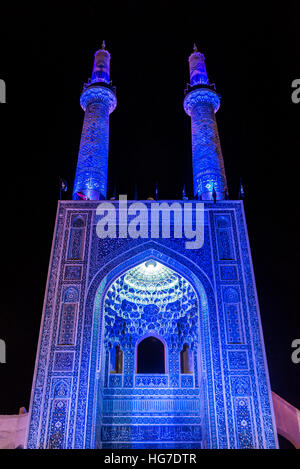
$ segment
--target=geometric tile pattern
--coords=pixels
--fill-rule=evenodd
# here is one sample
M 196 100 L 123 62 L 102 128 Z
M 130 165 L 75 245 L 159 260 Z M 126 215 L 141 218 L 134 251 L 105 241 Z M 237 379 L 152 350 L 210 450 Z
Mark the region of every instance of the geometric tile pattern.
M 204 205 L 205 217 L 204 246 L 199 250 L 185 249 L 185 239 L 99 239 L 96 232 L 96 211 L 99 201 L 60 201 L 57 214 L 33 385 L 27 448 L 93 448 L 97 447 L 124 448 L 158 447 L 163 448 L 277 448 L 276 434 L 255 283 L 242 202 L 223 200 L 216 203 L 206 201 Z M 120 340 L 124 361 L 122 374 L 109 375 L 104 348 L 105 341 L 104 302 L 110 286 L 132 268 L 152 258 L 175 272 L 188 282 L 196 296 L 197 308 L 195 333 L 198 340 L 193 358 L 194 364 L 192 374 L 181 375 L 179 347 L 170 339 L 173 333 L 182 339 L 189 330 L 182 324 L 175 325 L 169 337 L 164 336 L 168 367 L 167 373 L 160 376 L 142 376 L 135 373 L 135 345 L 128 340 Z M 225 246 L 230 245 L 231 259 L 224 258 L 218 235 L 220 217 L 227 220 Z M 81 266 L 81 277 L 72 279 L 65 278 L 66 266 Z M 226 278 L 220 274 L 220 268 L 234 266 L 237 275 Z M 143 328 L 149 323 L 147 317 L 150 310 L 146 309 L 144 319 L 132 317 L 132 321 L 143 321 Z M 97 392 L 106 372 L 109 377 L 101 393 Z M 155 323 L 151 333 L 161 334 Z M 72 237 L 72 228 L 79 231 Z M 77 255 L 73 257 L 68 254 L 72 251 Z

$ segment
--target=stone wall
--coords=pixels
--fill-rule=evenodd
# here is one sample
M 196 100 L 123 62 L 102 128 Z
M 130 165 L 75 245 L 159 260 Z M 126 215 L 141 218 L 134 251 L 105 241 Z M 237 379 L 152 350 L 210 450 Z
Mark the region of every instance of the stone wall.
M 272 395 L 277 431 L 279 435 L 281 435 L 291 442 L 297 449 L 300 449 L 300 411 L 275 393 L 272 391 Z
M 29 415 L 24 408 L 21 408 L 18 415 L 0 415 L 0 449 L 10 449 L 23 448 L 25 447 L 25 443 L 29 419 Z

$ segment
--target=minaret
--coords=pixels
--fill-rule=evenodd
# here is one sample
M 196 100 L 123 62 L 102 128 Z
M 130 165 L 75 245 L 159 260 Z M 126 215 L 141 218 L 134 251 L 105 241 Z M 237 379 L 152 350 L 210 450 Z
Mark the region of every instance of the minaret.
M 194 196 L 201 200 L 221 200 L 225 198 L 227 191 L 227 186 L 222 153 L 219 138 L 215 114 L 220 105 L 220 99 L 214 88 L 209 82 L 207 75 L 204 55 L 198 51 L 196 45 L 194 45 L 194 50 L 189 58 L 190 82 L 184 100 L 184 110 L 191 118 L 193 173 Z
M 84 85 L 84 88 L 80 98 L 80 103 L 85 113 L 76 173 L 73 192 L 73 199 L 85 198 L 89 200 L 97 200 L 106 199 L 107 195 L 108 148 L 109 140 L 109 114 L 115 109 L 117 102 L 115 91 L 110 82 L 110 54 L 105 48 L 104 40 L 101 49 L 96 52 L 94 62 L 92 76 L 88 84 Z

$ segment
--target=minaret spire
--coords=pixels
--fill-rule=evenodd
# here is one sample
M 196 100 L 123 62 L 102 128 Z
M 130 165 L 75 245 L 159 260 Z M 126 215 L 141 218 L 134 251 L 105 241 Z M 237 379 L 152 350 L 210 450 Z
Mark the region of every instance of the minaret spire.
M 107 195 L 108 148 L 109 124 L 109 114 L 115 109 L 117 102 L 115 90 L 111 85 L 110 78 L 110 54 L 105 48 L 105 41 L 103 41 L 101 48 L 95 54 L 93 69 L 91 78 L 89 83 L 85 85 L 80 98 L 80 103 L 85 113 L 76 173 L 73 192 L 73 199 L 84 198 L 91 200 L 95 200 L 106 199 Z
M 194 44 L 193 53 L 189 56 L 190 83 L 184 99 L 184 107 L 185 111 L 191 118 L 192 142 L 193 168 L 194 195 L 201 200 L 223 200 L 227 191 L 227 186 L 223 159 L 215 116 L 215 112 L 219 109 L 220 103 L 220 99 L 213 86 L 209 82 L 206 69 L 204 55 L 198 51 L 196 44 Z
M 198 51 L 197 45 L 194 43 L 193 49 L 193 53 L 191 54 L 189 58 L 190 80 L 190 86 L 194 86 L 198 84 L 203 84 L 207 85 L 209 83 L 206 70 L 205 61 L 204 55 Z

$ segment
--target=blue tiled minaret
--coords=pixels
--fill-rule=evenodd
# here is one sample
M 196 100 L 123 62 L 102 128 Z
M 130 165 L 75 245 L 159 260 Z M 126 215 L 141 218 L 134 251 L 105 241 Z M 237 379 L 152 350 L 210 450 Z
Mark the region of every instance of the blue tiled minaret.
M 95 53 L 95 57 L 92 76 L 88 84 L 85 85 L 80 98 L 80 103 L 85 113 L 74 186 L 73 193 L 73 199 L 77 199 L 81 198 L 89 200 L 97 200 L 106 199 L 107 195 L 108 148 L 109 140 L 109 114 L 115 109 L 117 102 L 114 88 L 111 86 L 110 77 L 110 54 L 105 48 L 105 44 L 103 41 L 102 48 Z
M 225 199 L 227 188 L 223 159 L 219 138 L 215 114 L 220 105 L 220 100 L 219 96 L 216 92 L 214 86 L 209 83 L 206 70 L 204 55 L 198 51 L 196 46 L 194 46 L 194 51 L 189 58 L 190 80 L 184 100 L 184 107 L 185 111 L 191 118 L 192 147 L 193 167 L 193 177 L 194 193 L 195 197 L 201 200 L 212 200 L 215 193 L 217 200 Z

